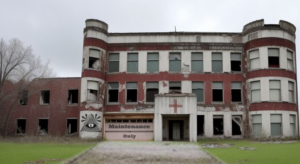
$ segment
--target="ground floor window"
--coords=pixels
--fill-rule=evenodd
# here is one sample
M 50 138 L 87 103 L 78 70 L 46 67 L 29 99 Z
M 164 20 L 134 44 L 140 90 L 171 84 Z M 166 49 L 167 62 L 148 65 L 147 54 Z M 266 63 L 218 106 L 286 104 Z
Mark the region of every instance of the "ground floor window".
M 253 132 L 252 132 L 255 137 L 260 137 L 262 133 L 262 118 L 261 114 L 257 114 L 259 115 L 252 115 L 252 122 Z
M 223 135 L 224 133 L 224 129 L 223 116 L 221 115 L 214 115 L 213 118 L 213 129 L 214 135 Z
M 242 135 L 242 129 L 241 131 L 242 127 L 241 129 L 242 125 L 242 116 L 240 115 L 235 115 L 233 116 L 232 117 L 232 135 Z
M 282 135 L 282 115 L 280 114 L 271 114 L 271 135 L 274 136 L 278 136 Z
M 39 135 L 47 135 L 48 133 L 48 119 L 39 119 L 39 123 L 38 132 Z
M 67 119 L 67 133 L 70 134 L 77 133 L 77 119 Z
M 295 115 L 290 115 L 290 130 L 291 134 L 289 135 L 293 136 L 296 136 L 296 119 Z
M 204 134 L 204 124 L 205 126 L 204 121 L 204 115 L 198 115 L 197 118 L 197 136 L 200 136 L 198 135 L 203 136 Z
M 17 134 L 22 134 L 26 133 L 26 119 L 17 119 Z

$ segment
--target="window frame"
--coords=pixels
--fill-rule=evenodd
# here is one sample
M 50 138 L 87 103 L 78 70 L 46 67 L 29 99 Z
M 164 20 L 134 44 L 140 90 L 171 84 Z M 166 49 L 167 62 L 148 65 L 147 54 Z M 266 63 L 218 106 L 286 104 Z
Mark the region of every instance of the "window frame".
M 253 70 L 259 70 L 260 68 L 260 54 L 259 56 L 260 52 L 259 49 L 252 49 L 254 50 L 249 50 L 248 53 L 249 54 L 248 57 L 249 61 L 248 59 L 249 63 L 248 70 L 252 71 Z M 252 68 L 251 64 L 251 60 L 252 62 L 253 60 L 257 60 L 258 62 L 258 68 Z M 258 52 L 258 56 L 256 57 L 251 57 L 251 52 L 253 52 L 256 51 Z
M 270 80 L 269 81 L 269 101 L 272 102 L 278 102 L 282 101 L 281 88 L 281 80 L 272 80 L 274 79 Z M 279 100 L 271 100 L 271 94 L 272 96 L 271 91 L 271 90 L 275 90 L 279 91 L 279 95 L 277 96 L 279 96 Z M 279 88 L 271 88 L 271 83 L 272 81 L 275 82 L 279 82 Z
M 251 98 L 251 103 L 260 102 L 261 102 L 261 84 L 260 80 L 255 80 L 257 81 L 251 81 L 250 84 Z M 252 97 L 253 93 L 251 92 L 256 91 L 259 90 L 260 96 L 260 100 L 258 101 L 253 101 Z M 256 82 L 260 83 L 259 84 L 259 89 L 252 89 L 252 84 Z
M 131 52 L 127 53 L 127 71 L 126 69 L 127 73 L 138 73 L 139 71 L 139 55 L 138 54 L 140 53 L 136 52 Z M 130 62 L 136 62 L 137 64 L 136 63 L 137 67 L 137 70 L 135 71 L 130 71 L 128 70 L 129 66 L 128 68 Z M 137 59 L 131 60 L 133 59 L 129 59 L 130 54 L 131 55 L 136 55 L 137 57 Z
M 128 104 L 137 104 L 138 102 L 138 82 L 126 82 L 125 86 L 126 84 L 126 99 L 125 103 Z M 136 100 L 137 98 L 136 102 L 128 102 L 128 90 L 136 90 L 137 95 L 136 96 Z M 129 83 L 136 83 L 136 88 L 128 88 L 127 85 Z
M 157 52 L 148 52 L 147 55 L 147 72 L 152 73 L 159 72 L 159 53 Z M 158 64 L 158 66 L 157 70 L 153 71 L 149 71 L 148 67 L 149 65 L 149 63 L 150 61 L 155 62 L 155 60 Z M 148 56 L 150 55 L 157 55 L 158 57 L 158 59 L 149 59 Z
M 87 81 L 87 88 L 86 89 L 87 93 L 86 97 L 86 101 L 98 102 L 99 94 L 99 82 L 98 81 L 88 80 Z M 96 83 L 97 88 L 96 91 L 97 92 L 96 96 L 96 100 L 95 101 L 93 100 L 89 100 L 89 95 L 90 91 L 89 93 L 90 90 L 94 90 L 96 89 L 91 89 L 89 86 L 89 82 L 94 83 L 92 82 Z
M 243 103 L 243 90 L 242 92 L 243 88 L 243 83 L 240 81 L 232 81 L 231 84 L 231 102 L 234 103 Z M 232 101 L 232 91 L 233 89 L 238 90 L 239 89 L 240 91 L 241 101 Z M 234 88 L 232 87 L 232 83 L 240 83 L 241 87 L 240 88 Z
M 147 101 L 147 94 L 148 89 L 157 89 L 158 91 L 158 95 L 159 93 L 159 82 L 154 81 L 156 82 L 152 81 L 154 82 L 150 81 L 147 81 L 149 82 L 146 82 L 146 90 L 145 99 L 146 101 L 144 101 L 148 104 L 154 104 L 155 102 L 155 95 L 154 97 L 154 101 L 152 102 Z M 155 88 L 153 87 L 154 88 L 150 87 L 148 88 L 147 84 L 149 83 L 157 83 L 157 88 Z
M 192 81 L 192 93 L 194 93 L 193 90 L 198 90 L 202 91 L 203 99 L 202 101 L 198 101 L 198 96 L 197 99 L 197 103 L 204 103 L 205 101 L 205 95 L 204 86 L 204 82 L 202 81 Z M 193 83 L 198 83 L 202 84 L 202 89 L 201 87 L 197 88 L 195 88 L 193 87 Z
M 120 72 L 120 54 L 118 53 L 109 53 L 108 58 L 108 73 L 115 73 Z M 118 71 L 110 71 L 110 68 L 111 62 L 118 62 L 117 66 L 118 64 Z M 118 60 L 112 60 L 110 59 L 110 55 L 118 55 Z
M 51 92 L 48 88 L 48 90 L 47 89 L 45 90 L 41 90 L 40 93 L 40 101 L 39 105 L 50 105 L 51 101 L 50 102 L 51 98 Z M 49 91 L 49 103 L 42 103 L 42 92 L 45 92 L 43 91 Z
M 98 59 L 100 63 L 101 50 L 96 48 L 89 48 L 88 63 L 88 64 L 87 68 L 93 70 L 98 70 L 98 72 L 101 68 L 99 65 L 99 69 L 90 68 L 89 64 L 90 66 L 90 57 Z M 99 56 L 97 57 L 91 56 L 91 51 L 95 50 L 93 51 L 99 51 Z M 101 66 L 101 63 L 100 64 Z
M 288 49 L 287 51 L 287 70 L 294 71 L 295 71 L 294 60 L 294 52 Z M 290 52 L 292 56 L 292 58 L 291 60 L 288 56 L 288 52 Z M 290 61 L 292 64 L 291 63 L 292 69 L 289 69 L 288 65 L 289 66 L 288 62 L 289 63 Z
M 252 133 L 254 137 L 261 137 L 262 135 L 262 127 L 263 129 L 262 124 L 262 114 L 253 114 L 252 116 L 251 114 L 252 124 Z M 261 128 L 260 135 L 258 136 L 254 135 L 254 124 L 260 124 Z M 254 122 L 254 116 L 260 116 L 260 122 Z
M 295 90 L 294 92 L 295 88 L 295 83 L 292 81 L 288 81 L 288 94 L 289 92 L 288 96 L 289 95 L 288 99 L 289 97 L 288 102 L 291 103 L 295 103 L 296 102 L 295 99 Z M 290 92 L 292 92 L 292 96 L 293 96 L 291 101 L 290 99 Z M 291 83 L 293 88 L 291 89 L 290 90 L 290 85 Z
M 212 66 L 211 71 L 214 73 L 223 73 L 224 69 L 223 71 L 223 53 L 221 52 L 212 52 L 211 56 L 212 54 L 211 63 L 211 68 Z M 214 61 L 221 61 L 222 67 L 221 66 L 222 70 L 220 71 L 214 71 Z M 215 55 L 221 55 L 221 59 L 213 59 L 214 54 Z
M 115 104 L 119 104 L 120 101 L 119 96 L 119 91 L 120 83 L 118 82 L 108 82 L 107 85 L 107 103 L 108 105 Z M 112 90 L 117 90 L 118 92 L 118 102 L 110 102 L 109 99 L 109 91 Z M 118 88 L 111 88 L 111 89 L 108 87 L 110 83 L 117 83 L 118 84 Z
M 169 57 L 169 72 L 181 72 L 182 70 L 182 56 L 181 52 L 170 52 L 168 57 Z M 180 57 L 180 62 L 179 66 L 180 70 L 172 70 L 170 69 L 171 67 L 170 68 L 171 64 L 171 61 L 179 61 L 177 60 L 171 60 L 170 56 L 172 55 L 179 55 Z
M 204 72 L 204 68 L 203 57 L 203 52 L 192 52 L 191 55 L 191 71 L 194 72 Z M 193 70 L 193 61 L 199 63 L 197 62 L 201 63 L 202 61 L 202 68 L 201 69 L 203 70 Z M 193 56 L 201 56 L 199 58 L 201 59 L 193 59 Z
M 279 137 L 283 135 L 283 131 L 282 127 L 283 129 L 282 124 L 282 114 L 270 114 L 270 129 L 271 127 L 270 131 L 270 135 L 273 137 Z M 280 125 L 280 135 L 273 135 L 272 132 L 272 124 L 279 124 L 279 122 L 272 122 L 272 116 L 275 116 L 276 115 L 280 116 L 281 119 L 280 122 L 281 120 Z
M 220 103 L 224 103 L 224 82 L 222 81 L 213 81 L 212 84 L 212 103 L 216 104 Z M 221 83 L 222 85 L 222 101 L 214 101 L 213 96 L 213 90 L 216 89 L 221 90 L 218 88 L 214 88 L 213 85 L 215 83 Z
M 242 53 L 238 52 L 231 52 L 230 55 L 230 66 L 231 72 L 242 72 Z M 240 63 L 240 71 L 233 71 L 232 68 L 232 61 L 239 61 Z M 240 60 L 234 59 L 232 59 L 232 55 L 237 55 L 237 53 L 240 57 Z
M 170 83 L 180 83 L 180 89 L 181 87 L 180 91 L 182 94 L 182 81 L 169 81 L 169 94 L 171 90 L 170 88 L 170 86 L 171 88 Z M 175 91 L 177 90 L 173 90 L 171 91 Z
M 274 47 L 269 47 L 268 49 L 268 68 L 271 69 L 280 69 L 281 68 L 280 63 L 280 48 Z M 270 63 L 269 62 L 270 62 L 269 58 L 272 57 L 277 57 L 277 56 L 270 56 L 270 53 L 269 49 L 270 50 L 273 49 L 274 51 L 274 49 L 278 50 L 278 62 L 278 67 L 270 67 Z

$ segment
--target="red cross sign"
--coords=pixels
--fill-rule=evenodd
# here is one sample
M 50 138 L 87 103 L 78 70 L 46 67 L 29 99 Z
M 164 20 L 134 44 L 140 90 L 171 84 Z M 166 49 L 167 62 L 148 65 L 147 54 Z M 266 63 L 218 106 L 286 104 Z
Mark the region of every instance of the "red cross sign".
M 174 104 L 170 104 L 169 107 L 174 107 L 174 113 L 177 113 L 177 107 L 182 107 L 182 105 L 178 105 L 177 103 L 177 99 L 174 99 Z

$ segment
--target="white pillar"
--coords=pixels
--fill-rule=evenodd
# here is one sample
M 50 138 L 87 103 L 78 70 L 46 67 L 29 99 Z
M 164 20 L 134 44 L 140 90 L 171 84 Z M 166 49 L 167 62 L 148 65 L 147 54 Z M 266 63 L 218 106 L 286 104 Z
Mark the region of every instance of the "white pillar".
M 189 123 L 189 138 L 190 142 L 196 142 L 197 140 L 197 115 L 193 113 L 194 114 L 190 114 Z
M 155 132 L 154 137 L 155 135 L 155 141 L 162 141 L 162 133 L 163 135 L 162 130 L 162 123 L 163 125 L 162 119 L 162 115 L 157 113 L 155 115 L 155 123 L 154 121 L 155 127 Z

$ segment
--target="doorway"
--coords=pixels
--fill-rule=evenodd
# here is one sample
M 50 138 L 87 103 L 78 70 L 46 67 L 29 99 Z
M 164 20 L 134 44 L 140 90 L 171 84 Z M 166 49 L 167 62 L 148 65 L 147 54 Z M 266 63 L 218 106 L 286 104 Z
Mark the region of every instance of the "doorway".
M 184 121 L 182 120 L 169 120 L 169 140 L 174 141 L 176 141 L 183 140 L 184 132 L 183 126 L 184 128 Z

